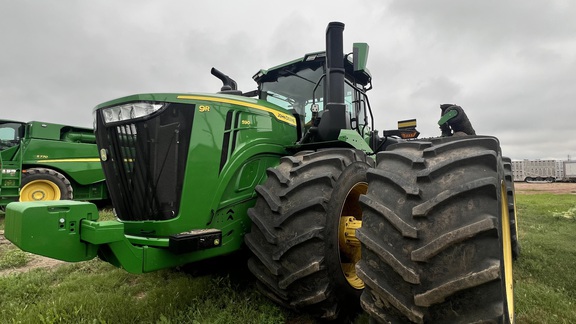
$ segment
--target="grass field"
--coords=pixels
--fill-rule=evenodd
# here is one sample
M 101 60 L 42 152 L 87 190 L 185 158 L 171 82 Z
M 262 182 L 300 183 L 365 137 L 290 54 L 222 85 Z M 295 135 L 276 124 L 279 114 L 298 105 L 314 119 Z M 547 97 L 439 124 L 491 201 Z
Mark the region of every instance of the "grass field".
M 518 323 L 576 323 L 576 195 L 570 194 L 555 195 L 551 194 L 537 194 L 533 195 L 517 195 L 517 205 L 519 216 L 519 224 L 521 247 L 521 257 L 516 261 L 514 269 L 516 315 Z
M 246 270 L 244 256 L 240 255 L 196 265 L 194 270 L 180 269 L 168 270 L 142 275 L 132 275 L 97 260 L 75 264 L 66 264 L 48 268 L 33 269 L 26 272 L 5 274 L 10 270 L 24 266 L 34 258 L 5 243 L 0 245 L 0 323 L 315 323 L 313 319 L 280 308 L 256 292 L 253 279 Z M 521 257 L 514 263 L 515 299 L 517 323 L 576 323 L 576 216 L 576 194 L 517 194 L 517 203 L 521 248 Z M 366 315 L 356 318 L 355 323 L 367 323 Z M 0 215 L 0 230 L 4 218 Z

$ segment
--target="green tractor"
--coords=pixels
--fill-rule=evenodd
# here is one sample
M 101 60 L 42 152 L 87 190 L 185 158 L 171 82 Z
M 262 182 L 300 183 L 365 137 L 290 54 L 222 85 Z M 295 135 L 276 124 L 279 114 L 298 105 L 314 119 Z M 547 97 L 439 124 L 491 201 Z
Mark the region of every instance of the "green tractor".
M 487 136 L 450 136 L 416 141 L 415 121 L 400 121 L 398 130 L 375 131 L 367 92 L 371 87 L 371 76 L 366 68 L 368 44 L 355 43 L 351 54 L 343 55 L 343 23 L 329 23 L 326 33 L 326 49 L 257 73 L 253 78 L 259 86 L 255 91 L 241 92 L 231 78 L 213 68 L 212 73 L 224 82 L 218 94 L 139 94 L 110 101 L 95 107 L 95 132 L 104 173 L 118 221 L 97 221 L 98 211 L 94 204 L 73 202 L 13 203 L 7 208 L 5 236 L 23 250 L 66 261 L 88 260 L 97 257 L 137 274 L 182 265 L 231 253 L 246 247 L 252 252 L 247 264 L 261 292 L 277 303 L 328 320 L 340 320 L 363 307 L 376 322 L 514 322 L 509 193 L 498 139 Z M 455 113 L 441 121 L 449 126 L 458 117 Z
M 95 136 L 92 129 L 66 125 L 34 121 L 25 123 L 11 120 L 0 120 L 0 208 L 4 209 L 7 204 L 14 201 L 72 200 L 84 200 L 105 202 L 107 195 L 106 186 L 97 148 Z

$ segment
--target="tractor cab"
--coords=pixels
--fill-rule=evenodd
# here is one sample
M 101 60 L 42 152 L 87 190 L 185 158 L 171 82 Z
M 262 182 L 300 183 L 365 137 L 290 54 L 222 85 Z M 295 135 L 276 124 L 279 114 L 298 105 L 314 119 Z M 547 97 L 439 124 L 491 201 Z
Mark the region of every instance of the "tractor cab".
M 24 137 L 25 123 L 14 121 L 4 120 L 0 120 L 0 150 L 5 150 L 9 148 L 13 147 L 19 144 L 22 137 Z
M 371 76 L 365 65 L 368 52 L 368 45 L 363 43 L 356 43 L 353 53 L 337 58 L 343 64 L 335 69 L 328 64 L 326 52 L 317 52 L 308 54 L 303 57 L 266 70 L 261 70 L 252 77 L 258 84 L 258 98 L 268 101 L 292 112 L 296 118 L 298 125 L 298 144 L 302 145 L 337 140 L 340 129 L 352 129 L 362 136 L 366 135 L 373 127 L 368 117 L 370 108 L 366 92 L 371 89 Z M 321 123 L 323 118 L 328 111 L 341 109 L 340 114 L 329 122 Z M 330 76 L 336 74 L 343 79 L 344 88 L 334 86 L 339 82 L 333 82 L 330 86 Z
M 385 149 L 388 145 L 398 142 L 398 139 L 416 138 L 419 134 L 416 130 L 416 119 L 398 121 L 398 129 L 383 130 L 381 138 L 374 127 L 374 121 L 367 93 L 372 87 L 372 76 L 366 67 L 369 49 L 367 43 L 354 43 L 352 52 L 344 55 L 336 49 L 341 41 L 339 32 L 329 28 L 327 38 L 327 52 L 316 52 L 308 54 L 301 58 L 256 73 L 253 78 L 258 85 L 256 93 L 258 97 L 292 112 L 297 122 L 298 141 L 295 146 L 294 150 L 313 149 L 321 147 L 340 147 L 354 146 L 368 152 L 377 152 Z M 368 145 L 364 146 L 357 139 L 351 146 L 350 139 L 357 136 L 348 131 L 354 131 Z

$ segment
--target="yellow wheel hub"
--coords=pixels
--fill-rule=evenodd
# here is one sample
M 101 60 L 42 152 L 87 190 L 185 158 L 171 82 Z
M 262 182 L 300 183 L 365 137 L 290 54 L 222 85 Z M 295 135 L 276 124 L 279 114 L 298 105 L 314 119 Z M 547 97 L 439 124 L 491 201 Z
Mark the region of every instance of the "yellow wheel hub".
M 61 192 L 58 186 L 54 183 L 50 181 L 46 180 L 35 180 L 30 182 L 23 187 L 20 192 L 20 201 L 24 202 L 29 201 L 60 200 L 61 196 Z
M 361 257 L 361 245 L 355 234 L 356 230 L 362 226 L 362 211 L 359 202 L 360 195 L 367 192 L 367 183 L 358 183 L 349 191 L 341 213 L 339 224 L 339 239 L 340 261 L 342 270 L 349 284 L 356 289 L 364 289 L 364 282 L 357 276 L 355 266 Z
M 507 302 L 507 314 L 509 323 L 514 323 L 514 312 L 513 289 L 512 257 L 511 244 L 510 218 L 508 205 L 506 191 L 506 185 L 503 181 L 501 184 L 501 212 L 502 216 L 501 220 L 503 253 L 504 271 L 504 277 Z

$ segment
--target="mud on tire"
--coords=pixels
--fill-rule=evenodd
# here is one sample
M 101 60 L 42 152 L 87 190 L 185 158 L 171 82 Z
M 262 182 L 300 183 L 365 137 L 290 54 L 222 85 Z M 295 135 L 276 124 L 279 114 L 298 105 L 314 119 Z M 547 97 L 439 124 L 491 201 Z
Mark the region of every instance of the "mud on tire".
M 362 306 L 373 320 L 384 323 L 436 323 L 513 322 L 513 307 L 510 238 L 503 165 L 498 140 L 492 137 L 468 136 L 397 144 L 378 154 L 376 168 L 368 172 L 368 193 L 360 198 L 364 211 L 362 228 L 355 233 L 362 244 L 362 259 L 357 266 L 358 274 L 366 286 L 361 298 Z
M 331 320 L 345 316 L 352 310 L 359 310 L 359 299 L 363 284 L 359 279 L 356 287 L 344 276 L 343 267 L 346 262 L 340 252 L 338 235 L 341 215 L 351 214 L 361 218 L 361 211 L 358 201 L 360 195 L 366 192 L 366 170 L 375 163 L 362 152 L 351 149 L 324 149 L 326 150 L 300 152 L 295 155 L 282 158 L 278 167 L 267 169 L 268 178 L 264 184 L 257 186 L 258 199 L 254 207 L 247 212 L 253 223 L 251 231 L 245 237 L 245 242 L 253 254 L 248 263 L 250 271 L 256 276 L 260 292 L 283 306 L 309 313 L 313 316 Z M 352 269 L 356 278 L 354 263 L 346 269 Z M 356 188 L 363 188 L 362 192 L 356 192 Z M 360 252 L 359 241 L 356 250 Z

